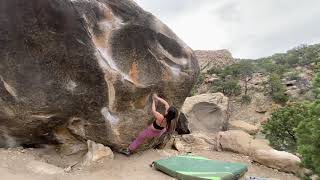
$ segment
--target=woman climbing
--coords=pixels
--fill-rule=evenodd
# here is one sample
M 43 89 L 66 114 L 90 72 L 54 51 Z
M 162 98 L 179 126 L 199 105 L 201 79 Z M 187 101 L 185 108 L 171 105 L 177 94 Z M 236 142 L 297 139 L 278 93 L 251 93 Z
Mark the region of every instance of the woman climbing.
M 130 144 L 128 148 L 122 151 L 123 154 L 129 155 L 141 145 L 145 139 L 150 138 L 156 137 L 160 137 L 164 132 L 168 131 L 169 133 L 173 133 L 175 129 L 177 122 L 176 117 L 177 119 L 178 113 L 177 109 L 173 106 L 169 106 L 169 104 L 163 99 L 159 97 L 155 94 L 153 94 L 152 109 L 152 114 L 154 115 L 155 119 L 152 124 L 147 127 L 146 129 L 139 133 L 138 137 Z M 156 103 L 158 102 L 162 103 L 165 107 L 165 114 L 163 115 L 156 110 Z

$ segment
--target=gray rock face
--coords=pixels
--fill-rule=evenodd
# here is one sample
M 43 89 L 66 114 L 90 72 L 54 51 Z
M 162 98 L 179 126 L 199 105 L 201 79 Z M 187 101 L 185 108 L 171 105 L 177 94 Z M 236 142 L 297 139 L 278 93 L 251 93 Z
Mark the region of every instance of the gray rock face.
M 182 109 L 181 107 L 181 111 L 185 114 L 189 121 L 189 125 L 192 132 L 197 132 L 214 133 L 218 132 L 227 128 L 228 124 L 228 106 L 229 102 L 228 98 L 221 93 L 207 93 L 209 94 L 204 94 L 188 97 L 184 103 Z
M 178 38 L 170 29 L 151 14 L 146 12 L 130 0 L 1 0 L 0 5 L 0 135 L 0 147 L 7 147 L 27 144 L 48 143 L 55 141 L 52 134 L 52 129 L 61 126 L 67 127 L 71 133 L 84 140 L 90 140 L 107 145 L 114 149 L 126 147 L 133 139 L 153 119 L 150 113 L 151 93 L 157 93 L 179 108 L 189 93 L 199 72 L 199 67 L 193 51 Z

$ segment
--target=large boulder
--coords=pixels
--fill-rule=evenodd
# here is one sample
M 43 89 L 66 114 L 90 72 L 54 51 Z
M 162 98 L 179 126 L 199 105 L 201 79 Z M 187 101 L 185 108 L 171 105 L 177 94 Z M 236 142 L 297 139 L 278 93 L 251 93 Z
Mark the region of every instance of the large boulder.
M 225 128 L 228 124 L 228 98 L 221 93 L 210 93 L 208 94 L 203 94 L 190 97 L 186 99 L 181 110 L 187 117 L 189 121 L 189 125 L 192 131 L 200 131 L 204 132 L 211 133 L 217 132 Z
M 218 143 L 217 149 L 219 150 L 230 151 L 250 156 L 252 160 L 257 162 L 268 167 L 274 168 L 284 172 L 298 173 L 300 166 L 300 159 L 296 156 L 287 152 L 274 150 L 264 141 L 260 139 L 255 139 L 247 133 L 243 131 L 239 130 L 232 130 L 224 132 L 219 132 L 217 135 L 217 145 Z
M 253 160 L 259 163 L 269 167 L 277 169 L 284 172 L 297 173 L 301 169 L 300 165 L 301 161 L 300 158 L 294 155 L 284 151 L 279 151 L 272 149 L 267 150 L 263 149 L 258 149 L 260 150 L 256 150 L 253 156 Z
M 199 72 L 199 67 L 193 51 L 173 33 L 170 29 L 151 14 L 144 11 L 133 0 L 1 0 L 0 5 L 0 142 L 0 147 L 4 147 L 55 142 L 52 130 L 57 127 L 64 126 L 79 139 L 83 141 L 90 140 L 107 145 L 116 150 L 128 146 L 135 136 L 153 120 L 150 112 L 151 94 L 157 93 L 180 109 L 191 89 Z
M 232 130 L 241 130 L 246 132 L 251 135 L 254 135 L 258 133 L 259 131 L 259 127 L 254 125 L 252 125 L 246 122 L 238 120 L 234 121 L 230 121 L 229 124 L 229 129 Z
M 230 151 L 250 156 L 252 156 L 257 149 L 272 149 L 267 143 L 263 141 L 258 139 L 254 139 L 252 136 L 245 132 L 241 130 L 228 130 L 230 131 L 220 132 L 217 135 L 217 136 L 218 150 Z

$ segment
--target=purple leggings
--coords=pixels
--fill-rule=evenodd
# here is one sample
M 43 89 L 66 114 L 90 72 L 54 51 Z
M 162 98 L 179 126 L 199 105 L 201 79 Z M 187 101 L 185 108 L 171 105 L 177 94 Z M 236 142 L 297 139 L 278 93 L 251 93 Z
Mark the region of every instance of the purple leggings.
M 166 128 L 165 128 L 162 130 L 156 130 L 153 128 L 153 124 L 150 125 L 145 129 L 141 132 L 139 134 L 137 138 L 130 144 L 129 149 L 130 151 L 134 151 L 135 150 L 140 146 L 138 145 L 141 145 L 146 138 L 160 137 L 166 130 Z

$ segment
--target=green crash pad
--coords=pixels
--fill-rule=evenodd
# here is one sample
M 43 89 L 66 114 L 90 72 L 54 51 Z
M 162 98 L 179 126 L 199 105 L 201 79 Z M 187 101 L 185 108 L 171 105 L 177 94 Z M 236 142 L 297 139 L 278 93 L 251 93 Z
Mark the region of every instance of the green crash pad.
M 187 155 L 183 156 L 179 156 L 171 157 L 167 159 L 163 159 L 155 161 L 154 164 L 155 168 L 171 176 L 180 180 L 236 180 L 243 176 L 247 169 L 247 165 L 240 163 L 234 163 L 212 160 L 208 159 L 204 157 L 196 156 Z

